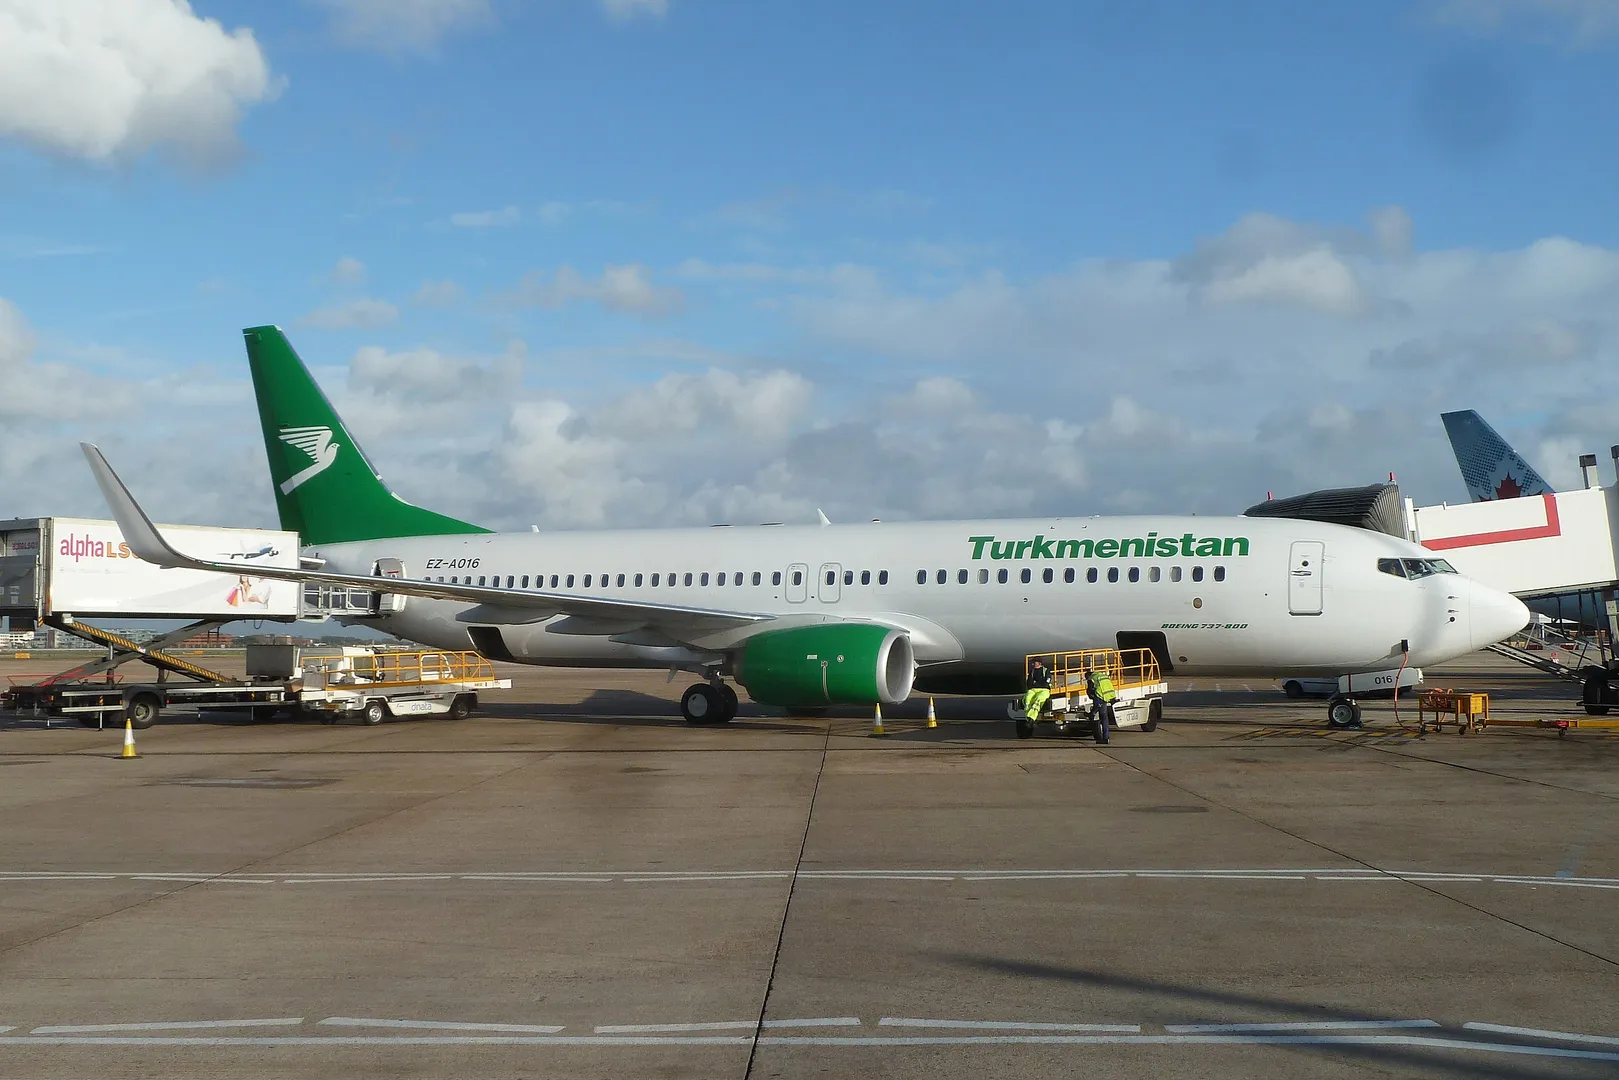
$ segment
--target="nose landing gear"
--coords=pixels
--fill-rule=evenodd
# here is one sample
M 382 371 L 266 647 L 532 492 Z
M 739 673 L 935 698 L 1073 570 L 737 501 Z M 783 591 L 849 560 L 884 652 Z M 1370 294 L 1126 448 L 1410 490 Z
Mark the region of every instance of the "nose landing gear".
M 682 715 L 687 723 L 695 726 L 729 723 L 736 716 L 739 706 L 738 696 L 732 687 L 716 676 L 712 681 L 694 684 L 683 693 L 680 705 Z

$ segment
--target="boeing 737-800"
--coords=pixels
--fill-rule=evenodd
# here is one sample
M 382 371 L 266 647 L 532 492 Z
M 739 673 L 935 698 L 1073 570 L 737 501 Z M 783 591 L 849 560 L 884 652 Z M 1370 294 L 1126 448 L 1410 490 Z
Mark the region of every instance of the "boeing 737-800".
M 1167 672 L 1183 675 L 1345 674 L 1436 664 L 1503 639 L 1524 626 L 1529 613 L 1517 599 L 1458 575 L 1434 553 L 1387 534 L 1313 521 L 1254 517 L 1153 516 L 499 534 L 403 502 L 383 484 L 278 327 L 244 330 L 282 528 L 300 533 L 307 570 L 255 567 L 255 574 L 376 590 L 385 577 L 379 624 L 400 637 L 445 649 L 475 648 L 490 658 L 542 665 L 681 669 L 703 676 L 681 698 L 689 722 L 729 721 L 737 710 L 733 679 L 757 702 L 791 707 L 899 703 L 913 692 L 1001 693 L 1021 689 L 1026 654 L 1100 647 L 1151 647 Z M 177 551 L 158 533 L 94 446 L 85 452 L 132 551 L 160 565 L 241 571 Z

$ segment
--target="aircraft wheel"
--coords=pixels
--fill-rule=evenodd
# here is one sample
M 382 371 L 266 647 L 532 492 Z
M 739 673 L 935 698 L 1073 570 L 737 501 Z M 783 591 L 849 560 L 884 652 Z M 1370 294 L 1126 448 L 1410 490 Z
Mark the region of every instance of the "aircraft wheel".
M 682 715 L 689 725 L 705 725 L 719 722 L 724 713 L 722 696 L 707 682 L 694 684 L 683 693 L 680 705 Z
M 734 688 L 728 684 L 721 683 L 719 687 L 719 691 L 722 702 L 722 710 L 717 722 L 722 723 L 730 723 L 736 716 L 739 710 L 739 698 Z
M 1355 700 L 1344 695 L 1336 695 L 1328 702 L 1328 727 L 1341 730 L 1348 729 L 1357 729 L 1361 727 L 1361 708 Z
M 1151 732 L 1156 730 L 1161 720 L 1163 711 L 1161 698 L 1152 698 L 1148 707 L 1148 719 L 1142 726 L 1142 731 Z

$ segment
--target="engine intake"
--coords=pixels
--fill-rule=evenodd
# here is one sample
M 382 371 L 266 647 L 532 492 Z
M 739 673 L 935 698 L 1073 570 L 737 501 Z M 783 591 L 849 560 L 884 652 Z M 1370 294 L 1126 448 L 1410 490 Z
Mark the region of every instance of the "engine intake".
M 911 640 L 905 632 L 881 625 L 861 623 L 838 623 L 767 631 L 746 640 L 734 661 L 735 677 L 759 703 L 787 706 L 838 704 L 896 704 L 909 697 L 915 676 L 915 658 Z

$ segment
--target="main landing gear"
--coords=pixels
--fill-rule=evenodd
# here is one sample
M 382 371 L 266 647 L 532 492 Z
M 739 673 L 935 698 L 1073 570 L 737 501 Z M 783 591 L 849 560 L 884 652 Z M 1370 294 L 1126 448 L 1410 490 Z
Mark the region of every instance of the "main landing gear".
M 738 696 L 733 688 L 717 677 L 714 681 L 694 684 L 686 690 L 682 696 L 680 705 L 682 714 L 687 723 L 693 725 L 726 724 L 735 718 L 739 707 Z

